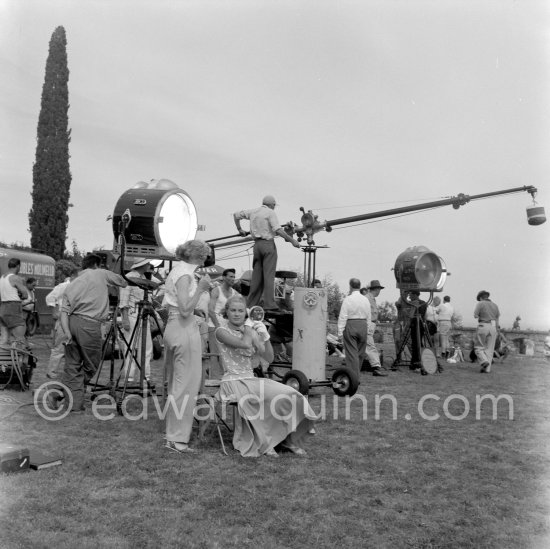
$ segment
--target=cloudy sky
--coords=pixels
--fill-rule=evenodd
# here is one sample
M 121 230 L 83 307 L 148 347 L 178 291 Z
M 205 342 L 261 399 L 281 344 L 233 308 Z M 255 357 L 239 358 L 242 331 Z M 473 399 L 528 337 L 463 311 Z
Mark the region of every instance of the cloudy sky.
M 277 196 L 279 220 L 300 222 L 300 205 L 329 220 L 439 199 L 463 193 L 472 195 L 527 185 L 537 186 L 539 205 L 548 205 L 550 164 L 550 5 L 547 1 L 281 0 L 166 1 L 162 0 L 0 0 L 0 241 L 29 243 L 28 220 L 38 113 L 50 36 L 59 24 L 66 29 L 68 44 L 72 185 L 68 245 L 74 239 L 82 250 L 112 246 L 111 224 L 106 220 L 121 195 L 138 181 L 167 177 L 190 194 L 207 229 L 198 236 L 207 239 L 235 233 L 231 212 L 258 205 L 265 193 Z M 330 276 L 344 288 L 352 275 L 367 281 L 377 277 L 386 287 L 379 299 L 395 300 L 398 295 L 392 270 L 396 257 L 408 246 L 425 245 L 443 257 L 451 274 L 445 289 L 469 326 L 478 290 L 487 289 L 502 311 L 502 324 L 508 328 L 519 313 L 523 327 L 550 329 L 550 224 L 532 228 L 525 220 L 531 196 L 522 193 L 473 202 L 456 211 L 449 207 L 372 223 L 346 224 L 331 233 L 318 233 L 316 243 L 330 247 L 317 252 L 317 274 Z M 251 257 L 246 248 L 218 252 L 218 263 L 243 271 L 250 267 Z M 279 268 L 303 269 L 303 254 L 281 240 L 279 244 Z

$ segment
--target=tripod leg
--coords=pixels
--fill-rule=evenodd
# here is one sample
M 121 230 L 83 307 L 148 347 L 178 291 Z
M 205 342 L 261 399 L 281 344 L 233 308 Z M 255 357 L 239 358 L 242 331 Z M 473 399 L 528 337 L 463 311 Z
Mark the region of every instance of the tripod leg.
M 123 367 L 119 376 L 119 381 L 122 374 L 124 374 L 124 382 L 118 402 L 120 408 L 124 399 L 129 391 L 128 384 L 130 374 L 136 367 L 139 374 L 139 381 L 138 388 L 132 386 L 131 390 L 132 394 L 139 394 L 144 398 L 154 393 L 154 387 L 146 376 L 147 344 L 147 337 L 149 329 L 148 318 L 149 314 L 144 305 L 147 301 L 139 303 L 137 317 L 135 318 L 134 325 L 130 339 L 127 344 Z
M 411 325 L 409 321 L 404 333 L 401 337 L 400 344 L 398 350 L 396 354 L 396 358 L 394 362 L 394 367 L 391 369 L 397 370 L 397 366 L 401 364 L 401 355 L 404 351 L 409 341 L 411 332 Z
M 116 338 L 114 322 L 111 322 L 107 335 L 103 343 L 102 350 L 101 360 L 95 376 L 95 381 L 93 387 L 91 388 L 92 398 L 93 399 L 98 390 L 108 390 L 112 387 L 113 379 L 114 357 Z M 99 381 L 100 377 L 106 357 L 107 351 L 111 344 L 111 366 L 110 385 L 104 386 L 99 385 Z
M 130 375 L 135 366 L 141 371 L 138 360 L 137 345 L 140 336 L 141 324 L 137 321 L 133 327 L 129 340 L 127 342 L 120 327 L 118 329 L 122 336 L 126 344 L 126 348 L 122 365 L 117 382 L 117 387 L 119 384 L 122 377 L 124 381 L 122 385 L 121 394 L 118 403 L 119 407 L 121 405 L 128 391 L 128 384 L 130 381 Z

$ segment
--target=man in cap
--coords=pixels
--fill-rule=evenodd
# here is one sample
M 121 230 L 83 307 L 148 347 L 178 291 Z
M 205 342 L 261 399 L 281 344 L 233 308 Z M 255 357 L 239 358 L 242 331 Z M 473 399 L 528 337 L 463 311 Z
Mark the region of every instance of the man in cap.
M 365 353 L 373 372 L 373 376 L 386 376 L 387 374 L 382 370 L 380 360 L 378 349 L 376 347 L 374 341 L 374 334 L 379 312 L 376 299 L 384 287 L 380 284 L 379 280 L 372 280 L 366 289 L 366 292 L 360 291 L 365 295 L 369 301 L 371 310 L 371 318 L 369 323 Z
M 250 223 L 250 234 L 254 240 L 253 261 L 253 270 L 250 291 L 246 304 L 250 308 L 260 304 L 263 296 L 263 308 L 268 311 L 274 311 L 278 310 L 274 297 L 274 283 L 277 260 L 277 251 L 274 240 L 275 236 L 280 236 L 297 248 L 301 245 L 294 238 L 283 230 L 274 211 L 276 204 L 275 197 L 268 195 L 263 198 L 261 207 L 249 210 L 242 210 L 233 214 L 235 224 L 240 235 L 246 237 L 246 233 L 241 226 L 241 219 L 248 219 Z
M 477 302 L 474 312 L 474 317 L 479 321 L 474 340 L 474 348 L 476 356 L 481 366 L 480 373 L 490 373 L 493 358 L 495 345 L 499 323 L 500 312 L 498 306 L 489 299 L 490 295 L 488 291 L 482 290 L 477 295 Z

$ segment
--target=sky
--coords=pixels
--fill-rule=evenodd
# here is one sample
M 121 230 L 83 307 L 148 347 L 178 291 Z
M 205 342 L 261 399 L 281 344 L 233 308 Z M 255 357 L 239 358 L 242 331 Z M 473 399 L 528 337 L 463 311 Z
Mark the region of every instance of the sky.
M 0 241 L 30 243 L 28 228 L 38 115 L 49 41 L 57 25 L 65 28 L 68 45 L 72 178 L 67 246 L 74 240 L 82 251 L 113 247 L 110 216 L 120 196 L 139 181 L 167 178 L 186 191 L 196 205 L 200 224 L 207 228 L 196 235 L 206 240 L 236 233 L 231 213 L 259 206 L 265 194 L 276 196 L 279 221 L 300 223 L 301 206 L 327 221 L 465 194 L 472 195 L 531 185 L 538 187 L 537 203 L 546 206 L 550 192 L 550 4 L 545 1 L 287 0 L 146 0 L 0 0 Z M 507 328 L 519 314 L 522 328 L 550 330 L 550 224 L 529 227 L 525 210 L 534 203 L 527 192 L 471 202 L 458 210 L 448 207 L 405 216 L 344 225 L 316 235 L 317 253 L 317 276 L 330 278 L 346 291 L 349 278 L 379 279 L 385 287 L 378 300 L 396 301 L 399 294 L 392 269 L 398 255 L 408 247 L 424 245 L 444 259 L 450 274 L 444 289 L 467 326 L 474 325 L 473 311 L 478 290 L 488 290 L 501 311 L 501 325 Z M 252 267 L 249 247 L 217 251 L 217 264 L 243 271 Z M 279 269 L 303 270 L 304 254 L 279 238 Z

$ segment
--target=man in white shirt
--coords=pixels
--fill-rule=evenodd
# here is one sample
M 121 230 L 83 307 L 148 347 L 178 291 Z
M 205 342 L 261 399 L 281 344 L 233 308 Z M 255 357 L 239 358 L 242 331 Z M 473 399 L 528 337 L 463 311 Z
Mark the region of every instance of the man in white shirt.
M 443 303 L 436 308 L 436 312 L 438 316 L 438 325 L 439 343 L 441 355 L 444 359 L 449 357 L 450 345 L 449 338 L 452 326 L 452 317 L 454 313 L 454 307 L 450 304 L 451 298 L 448 296 L 444 296 Z
M 60 310 L 65 290 L 72 280 L 74 280 L 79 274 L 79 269 L 73 269 L 65 281 L 55 286 L 52 291 L 47 294 L 45 298 L 46 304 L 52 308 L 52 318 L 55 322 L 53 340 L 53 345 L 50 356 L 47 373 L 47 377 L 51 379 L 55 379 L 60 377 L 64 368 L 64 361 L 65 351 L 63 343 L 66 339 L 61 325 L 60 316 Z
M 371 310 L 369 300 L 365 296 L 360 293 L 361 284 L 359 279 L 353 278 L 349 280 L 350 293 L 343 301 L 338 320 L 338 336 L 342 339 L 344 348 L 346 367 L 354 371 L 359 375 L 365 352 L 368 334 L 368 330 L 371 319 Z

